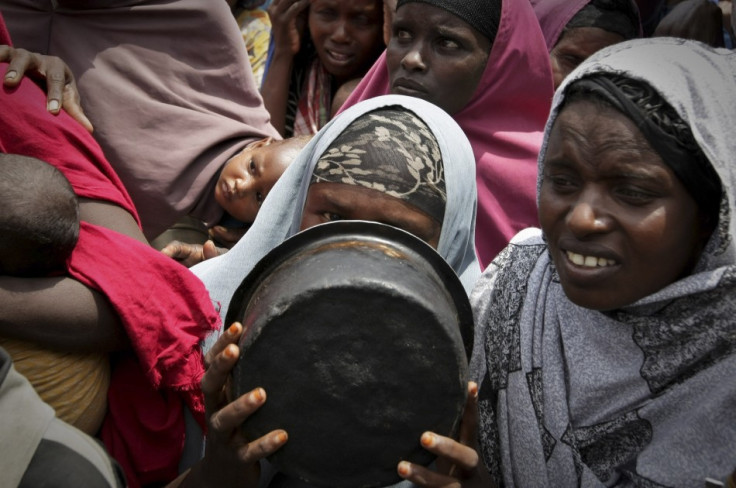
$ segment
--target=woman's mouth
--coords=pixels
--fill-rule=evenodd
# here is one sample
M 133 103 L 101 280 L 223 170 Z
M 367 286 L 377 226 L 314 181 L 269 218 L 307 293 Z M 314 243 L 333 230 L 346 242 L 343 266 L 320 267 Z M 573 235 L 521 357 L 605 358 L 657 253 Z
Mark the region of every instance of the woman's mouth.
M 353 55 L 349 53 L 343 53 L 335 51 L 330 50 L 326 50 L 326 52 L 330 58 L 333 64 L 340 65 L 345 65 L 350 63 L 353 59 Z
M 569 261 L 578 266 L 590 268 L 596 268 L 613 266 L 617 263 L 614 260 L 601 257 L 592 256 L 588 256 L 572 252 L 573 251 L 566 251 L 566 254 Z
M 400 78 L 393 83 L 391 92 L 395 94 L 399 94 L 417 97 L 420 97 L 426 94 L 425 88 L 420 84 L 412 80 L 404 78 Z

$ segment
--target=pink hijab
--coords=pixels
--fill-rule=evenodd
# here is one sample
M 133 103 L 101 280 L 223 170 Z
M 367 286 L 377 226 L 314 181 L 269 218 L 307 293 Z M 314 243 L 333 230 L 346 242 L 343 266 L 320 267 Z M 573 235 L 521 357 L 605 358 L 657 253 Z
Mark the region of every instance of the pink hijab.
M 476 179 L 478 187 L 478 206 L 476 236 L 476 249 L 482 266 L 486 267 L 490 262 L 519 230 L 532 226 L 538 226 L 536 200 L 537 158 L 553 94 L 553 86 L 549 55 L 537 19 L 528 1 L 503 0 L 500 24 L 483 76 L 473 97 L 465 108 L 453 116 L 470 140 L 476 160 Z M 343 110 L 359 101 L 390 92 L 388 71 L 384 52 L 345 103 Z
M 589 0 L 530 0 L 532 6 L 537 16 L 540 25 L 549 51 L 554 47 L 566 25 L 575 15 L 579 11 L 591 1 Z
M 536 14 L 546 42 L 548 49 L 550 53 L 559 40 L 564 29 L 577 13 L 589 4 L 592 0 L 530 0 L 532 6 Z M 640 20 L 637 18 L 638 37 L 642 37 L 642 28 Z M 638 5 L 632 0 L 630 9 L 637 12 L 638 18 Z M 620 9 L 624 6 L 609 5 L 607 9 Z

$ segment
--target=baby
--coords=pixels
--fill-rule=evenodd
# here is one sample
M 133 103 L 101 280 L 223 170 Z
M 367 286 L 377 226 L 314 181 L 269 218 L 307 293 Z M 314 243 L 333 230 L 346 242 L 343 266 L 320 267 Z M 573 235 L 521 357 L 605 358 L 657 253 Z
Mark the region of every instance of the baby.
M 254 220 L 263 202 L 273 186 L 312 136 L 308 135 L 278 140 L 268 137 L 250 144 L 239 153 L 228 160 L 221 170 L 214 192 L 215 199 L 226 213 L 217 225 L 229 229 L 229 233 L 241 236 Z M 220 251 L 215 247 L 215 243 L 211 240 L 203 245 L 184 243 L 177 241 L 171 242 L 163 248 L 162 252 L 187 266 L 191 266 L 207 258 L 218 255 Z
M 66 177 L 54 166 L 35 158 L 12 154 L 0 153 L 0 224 L 0 275 L 28 278 L 65 274 L 67 262 L 78 241 L 80 225 L 78 198 Z M 106 398 L 110 375 L 107 355 L 102 353 L 71 353 L 52 350 L 33 342 L 23 341 L 0 336 L 0 345 L 13 357 L 16 369 L 30 381 L 41 398 L 56 410 L 58 417 L 89 434 L 93 434 L 99 429 L 106 410 Z
M 0 275 L 28 277 L 44 276 L 65 271 L 67 260 L 75 246 L 79 235 L 79 210 L 77 197 L 65 176 L 53 166 L 38 159 L 12 154 L 0 154 L 0 206 L 3 210 L 0 216 Z

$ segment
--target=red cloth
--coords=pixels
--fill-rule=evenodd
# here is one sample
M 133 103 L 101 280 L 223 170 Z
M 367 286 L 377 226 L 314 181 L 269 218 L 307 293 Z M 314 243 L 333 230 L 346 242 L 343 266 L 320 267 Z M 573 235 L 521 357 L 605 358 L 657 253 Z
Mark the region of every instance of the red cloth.
M 129 237 L 105 228 L 82 222 L 79 241 L 69 260 L 68 273 L 75 279 L 104 294 L 118 313 L 133 346 L 134 359 L 124 358 L 115 364 L 109 394 L 109 411 L 102 428 L 102 437 L 111 455 L 121 462 L 131 487 L 155 481 L 167 481 L 176 476 L 184 439 L 183 402 L 190 406 L 200 423 L 204 423 L 204 407 L 199 384 L 203 371 L 203 359 L 199 344 L 209 331 L 220 325 L 220 319 L 203 284 L 187 269 L 159 252 Z M 64 112 L 55 117 L 46 111 L 45 93 L 30 80 L 24 79 L 17 89 L 1 88 L 0 96 L 0 152 L 28 155 L 46 161 L 61 170 L 70 181 L 78 196 L 111 202 L 129 211 L 140 225 L 140 221 L 127 192 L 90 134 Z M 0 44 L 10 42 L 0 14 Z M 0 73 L 4 73 L 8 65 L 0 62 Z

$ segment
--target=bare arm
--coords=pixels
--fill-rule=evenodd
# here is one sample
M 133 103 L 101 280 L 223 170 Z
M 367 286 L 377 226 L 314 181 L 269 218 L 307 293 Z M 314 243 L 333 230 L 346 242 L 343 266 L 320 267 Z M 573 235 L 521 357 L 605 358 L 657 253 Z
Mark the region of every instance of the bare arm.
M 31 341 L 52 349 L 74 351 L 110 351 L 125 348 L 129 342 L 117 314 L 104 295 L 69 277 L 24 278 L 0 276 L 0 335 L 21 340 Z M 145 238 L 131 215 L 121 208 L 113 204 L 85 199 L 80 199 L 80 220 L 112 229 L 145 243 Z
M 304 13 L 309 4 L 309 0 L 274 0 L 268 9 L 272 25 L 271 35 L 274 45 L 274 49 L 270 63 L 262 84 L 261 93 L 265 106 L 271 117 L 271 123 L 283 137 L 285 129 L 285 121 L 289 86 L 295 53 L 299 52 L 301 33 L 304 27 Z

